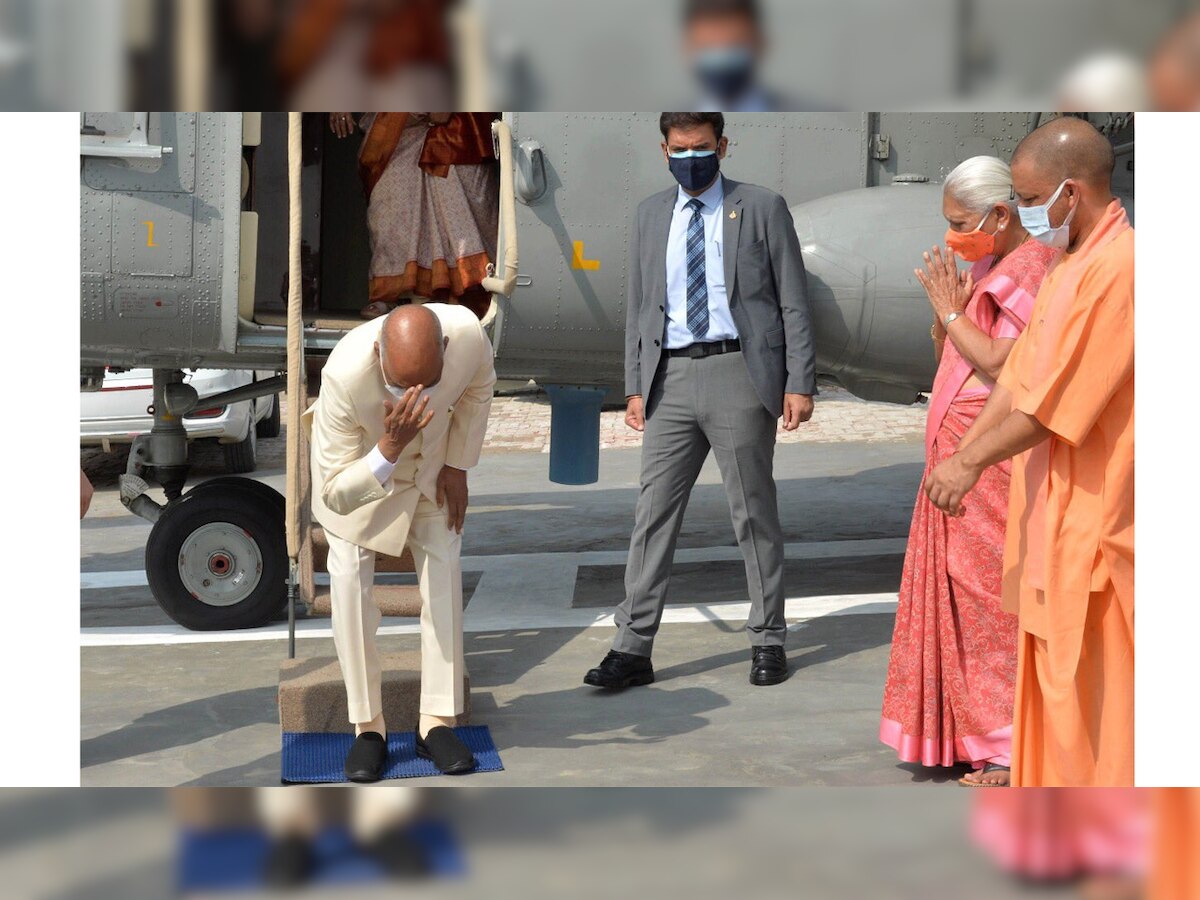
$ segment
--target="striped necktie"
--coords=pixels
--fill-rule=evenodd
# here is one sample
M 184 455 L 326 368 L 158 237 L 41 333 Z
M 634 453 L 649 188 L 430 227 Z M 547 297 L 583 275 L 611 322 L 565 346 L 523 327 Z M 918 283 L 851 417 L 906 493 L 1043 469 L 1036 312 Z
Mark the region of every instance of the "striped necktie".
M 686 235 L 687 281 L 687 325 L 693 336 L 698 340 L 703 340 L 707 337 L 709 325 L 709 314 L 705 262 L 704 225 L 700 210 L 704 204 L 697 198 L 692 198 L 686 205 L 692 212 Z

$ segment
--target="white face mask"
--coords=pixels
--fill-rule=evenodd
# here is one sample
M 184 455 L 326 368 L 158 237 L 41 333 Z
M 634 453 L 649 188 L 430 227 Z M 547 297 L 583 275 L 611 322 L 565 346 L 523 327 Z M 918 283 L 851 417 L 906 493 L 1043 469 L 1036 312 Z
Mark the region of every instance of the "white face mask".
M 382 359 L 380 356 L 380 368 L 385 388 L 397 401 L 402 401 L 408 389 L 396 387 L 388 382 L 386 374 L 383 369 L 382 363 Z M 432 395 L 433 388 L 425 388 L 421 392 L 417 400 L 417 406 L 424 399 Z
M 1061 225 L 1055 228 L 1050 224 L 1049 210 L 1059 199 L 1068 180 L 1064 181 L 1046 204 L 1033 207 L 1018 207 L 1018 212 L 1022 225 L 1032 238 L 1049 247 L 1062 250 L 1068 248 L 1070 241 L 1069 227 L 1077 207 L 1072 208 Z

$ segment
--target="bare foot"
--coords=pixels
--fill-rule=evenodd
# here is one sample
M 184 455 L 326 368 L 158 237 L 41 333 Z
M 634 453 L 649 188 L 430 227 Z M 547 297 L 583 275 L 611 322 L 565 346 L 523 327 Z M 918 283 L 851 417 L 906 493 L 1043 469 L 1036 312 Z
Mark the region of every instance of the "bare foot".
M 382 301 L 373 301 L 361 310 L 360 315 L 365 319 L 372 319 L 387 315 L 391 311 L 392 307 L 388 304 Z
M 960 779 L 960 783 L 968 786 L 989 787 L 1006 787 L 1010 785 L 1010 768 L 990 765 L 968 774 Z

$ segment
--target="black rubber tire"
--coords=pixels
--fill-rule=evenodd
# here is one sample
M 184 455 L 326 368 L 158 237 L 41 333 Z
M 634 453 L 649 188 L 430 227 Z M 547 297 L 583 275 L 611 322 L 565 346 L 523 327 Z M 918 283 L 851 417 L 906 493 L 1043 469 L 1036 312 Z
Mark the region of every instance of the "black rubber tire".
M 286 507 L 286 500 L 284 495 L 267 485 L 253 479 L 237 476 L 219 476 L 196 484 L 188 490 L 188 494 L 204 491 L 216 488 L 233 487 L 239 490 L 253 493 L 278 506 L 282 514 Z
M 241 442 L 222 444 L 226 470 L 231 474 L 244 474 L 253 472 L 256 468 L 256 456 L 257 432 L 253 422 L 248 429 L 246 437 Z
M 282 510 L 261 492 L 245 490 L 243 486 L 228 484 L 191 492 L 166 507 L 153 527 L 146 545 L 145 563 L 148 582 L 157 603 L 172 620 L 189 629 L 199 631 L 244 629 L 266 625 L 286 602 L 288 564 Z M 229 523 L 244 532 L 256 545 L 263 562 L 258 585 L 245 599 L 231 606 L 215 606 L 198 599 L 187 590 L 180 575 L 180 553 L 184 543 L 197 529 L 215 522 Z
M 281 433 L 281 412 L 279 394 L 265 398 L 259 398 L 256 402 L 271 401 L 272 407 L 270 415 L 257 423 L 256 427 L 258 439 L 269 439 L 278 437 Z

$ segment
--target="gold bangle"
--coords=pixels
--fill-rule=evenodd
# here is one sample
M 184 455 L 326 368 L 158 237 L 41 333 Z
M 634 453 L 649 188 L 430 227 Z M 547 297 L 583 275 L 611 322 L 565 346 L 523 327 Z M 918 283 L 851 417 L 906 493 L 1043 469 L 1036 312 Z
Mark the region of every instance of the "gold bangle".
M 939 338 L 936 333 L 937 324 L 931 325 L 930 332 L 931 339 L 936 343 L 944 343 L 946 338 Z

